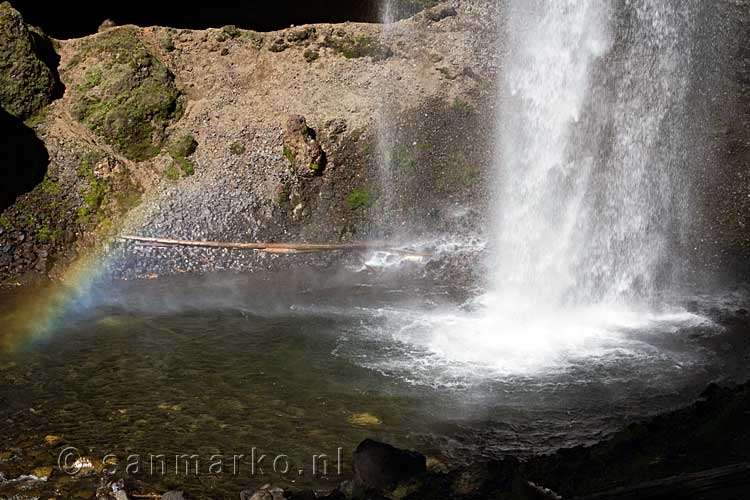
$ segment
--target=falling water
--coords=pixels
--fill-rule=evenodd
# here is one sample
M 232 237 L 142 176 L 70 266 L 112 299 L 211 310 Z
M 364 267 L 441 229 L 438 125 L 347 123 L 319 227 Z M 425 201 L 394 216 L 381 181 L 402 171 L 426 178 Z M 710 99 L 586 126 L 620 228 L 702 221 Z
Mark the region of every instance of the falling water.
M 680 326 L 705 321 L 665 301 L 674 260 L 673 243 L 680 235 L 680 214 L 684 212 L 685 175 L 681 168 L 681 109 L 685 98 L 690 60 L 689 40 L 691 3 L 668 0 L 508 0 L 503 6 L 497 124 L 497 219 L 490 291 L 458 310 L 442 310 L 395 320 L 396 339 L 430 356 L 406 354 L 404 366 L 429 366 L 425 380 L 464 380 L 489 369 L 490 373 L 508 376 L 556 371 L 594 357 L 597 364 L 654 356 L 652 348 L 631 332 L 671 332 Z
M 386 230 L 390 224 L 394 209 L 394 158 L 397 141 L 393 107 L 394 103 L 391 97 L 390 86 L 394 80 L 384 67 L 379 84 L 379 99 L 376 115 L 376 156 L 378 163 L 378 205 L 383 208 L 382 213 L 384 218 L 381 222 Z M 396 20 L 394 0 L 383 0 L 380 4 L 381 42 L 385 45 L 389 45 L 394 33 L 394 24 Z
M 669 276 L 670 240 L 677 230 L 675 214 L 680 212 L 681 203 L 678 112 L 685 93 L 690 46 L 682 38 L 687 30 L 689 5 L 667 0 L 622 0 L 614 3 L 595 0 L 511 0 L 508 15 L 509 46 L 500 87 L 503 101 L 498 117 L 499 149 L 497 157 L 500 183 L 495 288 L 501 300 L 553 309 L 592 304 L 648 303 Z

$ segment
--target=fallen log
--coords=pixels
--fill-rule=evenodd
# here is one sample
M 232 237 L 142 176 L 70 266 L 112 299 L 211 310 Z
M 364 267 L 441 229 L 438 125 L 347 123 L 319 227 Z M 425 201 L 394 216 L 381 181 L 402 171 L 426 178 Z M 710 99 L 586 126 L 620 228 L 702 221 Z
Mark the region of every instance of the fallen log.
M 429 254 L 406 248 L 400 248 L 389 242 L 381 241 L 338 243 L 283 243 L 261 242 L 222 242 L 185 240 L 149 237 L 133 236 L 128 235 L 119 237 L 123 240 L 134 242 L 138 244 L 158 247 L 173 246 L 179 246 L 205 248 L 235 249 L 254 250 L 278 254 L 291 254 L 330 251 L 355 251 L 378 250 L 401 254 L 414 256 L 429 257 Z

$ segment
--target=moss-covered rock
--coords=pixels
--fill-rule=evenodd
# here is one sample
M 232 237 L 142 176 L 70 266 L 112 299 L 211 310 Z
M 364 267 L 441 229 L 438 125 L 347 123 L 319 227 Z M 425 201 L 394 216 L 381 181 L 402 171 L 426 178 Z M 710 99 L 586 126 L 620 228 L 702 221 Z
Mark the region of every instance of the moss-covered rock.
M 53 98 L 56 86 L 55 73 L 44 63 L 41 53 L 42 36 L 29 30 L 18 12 L 6 1 L 0 4 L 0 104 L 11 114 L 23 120 L 30 118 L 44 108 Z
M 327 161 L 326 155 L 316 137 L 315 131 L 308 126 L 306 120 L 303 116 L 293 115 L 288 118 L 283 137 L 283 154 L 293 169 L 300 175 L 305 176 L 318 175 L 322 174 L 325 168 Z
M 339 33 L 335 33 L 324 38 L 323 46 L 330 48 L 342 55 L 348 59 L 353 59 L 365 57 L 370 57 L 375 60 L 383 60 L 392 56 L 393 52 L 389 47 L 383 44 L 375 37 L 366 35 L 352 36 Z
M 103 33 L 87 41 L 81 49 L 72 72 L 79 76 L 73 90 L 72 115 L 130 160 L 139 161 L 151 158 L 160 152 L 165 136 L 166 127 L 180 115 L 179 101 L 180 93 L 175 84 L 174 75 L 149 50 L 139 36 L 139 29 L 132 27 L 118 27 Z

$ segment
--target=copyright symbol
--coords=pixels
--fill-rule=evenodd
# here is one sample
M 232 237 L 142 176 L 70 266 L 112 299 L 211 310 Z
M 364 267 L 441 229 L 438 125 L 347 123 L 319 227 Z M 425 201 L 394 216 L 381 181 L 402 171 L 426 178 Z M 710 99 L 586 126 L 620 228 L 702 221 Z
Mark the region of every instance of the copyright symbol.
M 79 473 L 83 466 L 78 449 L 71 446 L 72 447 L 67 447 L 61 451 L 58 457 L 58 466 L 61 471 L 67 475 L 73 476 Z

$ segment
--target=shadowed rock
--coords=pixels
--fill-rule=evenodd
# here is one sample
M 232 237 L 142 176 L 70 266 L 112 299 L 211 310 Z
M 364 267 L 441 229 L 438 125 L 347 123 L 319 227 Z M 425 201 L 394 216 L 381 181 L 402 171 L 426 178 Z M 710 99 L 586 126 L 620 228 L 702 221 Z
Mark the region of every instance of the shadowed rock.
M 3 159 L 0 163 L 0 213 L 10 206 L 18 196 L 31 190 L 44 178 L 49 160 L 48 152 L 44 144 L 36 135 L 33 130 L 27 127 L 19 120 L 4 110 L 0 108 L 0 149 Z
M 353 487 L 355 496 L 370 493 L 375 493 L 390 490 L 400 483 L 422 474 L 426 471 L 426 457 L 420 453 L 412 451 L 398 449 L 388 444 L 382 443 L 368 439 L 359 444 L 354 453 L 353 462 L 354 468 Z

